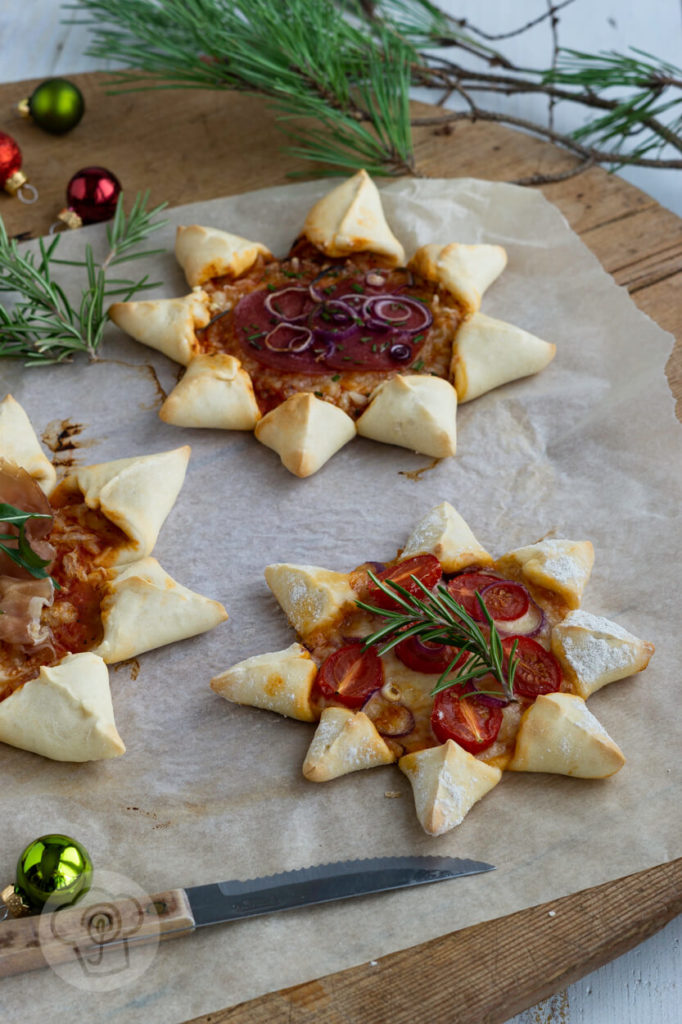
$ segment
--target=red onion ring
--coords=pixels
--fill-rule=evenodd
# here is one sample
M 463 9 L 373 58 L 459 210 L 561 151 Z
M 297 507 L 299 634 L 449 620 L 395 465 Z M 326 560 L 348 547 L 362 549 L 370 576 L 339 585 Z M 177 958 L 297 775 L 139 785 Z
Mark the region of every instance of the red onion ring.
M 416 333 L 430 326 L 433 322 L 432 312 L 420 301 L 408 296 L 382 295 L 368 298 L 365 303 L 364 314 L 367 319 L 371 319 L 386 326 L 399 326 L 410 333 Z M 385 305 L 394 303 L 407 307 L 413 313 L 418 313 L 421 319 L 416 325 L 403 326 L 403 320 L 398 321 L 385 316 Z M 410 312 L 404 319 L 409 319 Z
M 400 342 L 392 345 L 389 349 L 389 355 L 398 362 L 407 362 L 412 356 L 412 350 L 409 345 Z
M 378 319 L 386 322 L 392 326 L 395 325 L 401 326 L 409 318 L 410 312 L 410 308 L 405 308 L 405 304 L 403 299 L 397 299 L 391 296 L 382 296 L 370 300 L 372 309 L 372 315 Z M 399 307 L 397 313 L 392 307 Z
M 265 336 L 264 344 L 272 352 L 303 352 L 312 345 L 313 335 L 310 329 L 301 325 L 290 324 L 286 322 L 281 322 Z
M 506 707 L 511 701 L 501 692 L 499 698 L 495 695 L 480 692 L 479 687 L 486 688 L 486 679 L 491 679 L 489 674 L 480 678 L 471 681 L 475 691 L 476 699 L 482 703 L 492 707 Z
M 283 322 L 297 323 L 305 319 L 310 313 L 310 309 L 305 309 L 305 302 L 302 303 L 301 312 L 292 314 L 282 312 L 273 307 L 273 302 L 283 297 L 288 294 L 295 293 L 310 298 L 310 289 L 301 287 L 292 286 L 274 292 L 267 295 L 264 302 L 264 307 L 270 315 Z
M 518 625 L 514 625 L 513 621 L 504 622 L 495 620 L 496 627 L 501 637 L 518 635 L 527 636 L 532 638 L 543 632 L 546 625 L 546 617 L 544 611 L 532 601 L 531 608 L 533 612 L 537 612 L 537 624 L 527 631 L 520 631 Z

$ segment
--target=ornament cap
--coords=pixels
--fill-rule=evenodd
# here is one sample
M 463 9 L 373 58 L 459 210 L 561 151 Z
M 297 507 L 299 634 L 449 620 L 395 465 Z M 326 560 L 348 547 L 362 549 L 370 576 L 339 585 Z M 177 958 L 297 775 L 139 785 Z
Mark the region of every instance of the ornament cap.
M 16 918 L 26 916 L 30 913 L 30 908 L 21 895 L 16 891 L 15 886 L 10 884 L 4 887 L 0 893 L 0 899 L 7 909 L 9 916 Z
M 23 185 L 27 183 L 27 177 L 22 171 L 17 169 L 7 177 L 3 184 L 4 189 L 11 195 L 15 195 Z
M 29 97 L 25 97 L 17 103 L 16 109 L 21 116 L 27 119 L 31 118 L 30 105 L 30 101 Z
M 57 216 L 58 220 L 65 224 L 68 229 L 77 229 L 83 226 L 83 220 L 76 211 L 70 208 L 63 208 Z

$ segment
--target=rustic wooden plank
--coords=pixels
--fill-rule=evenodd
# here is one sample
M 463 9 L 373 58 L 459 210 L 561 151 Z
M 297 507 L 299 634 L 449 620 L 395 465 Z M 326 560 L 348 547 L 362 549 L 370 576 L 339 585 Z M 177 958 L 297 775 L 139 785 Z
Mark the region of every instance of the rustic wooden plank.
M 9 113 L 2 127 L 16 139 L 23 152 L 23 169 L 40 194 L 38 202 L 30 207 L 0 192 L 0 211 L 10 232 L 46 233 L 65 204 L 65 191 L 70 176 L 84 166 L 99 164 L 116 173 L 128 193 L 150 188 L 152 202 L 166 201 L 172 206 L 289 182 L 291 173 L 314 173 L 313 165 L 275 150 L 282 138 L 265 103 L 254 96 L 197 90 L 109 94 L 106 72 L 71 76 L 82 89 L 86 103 L 86 117 L 72 132 L 60 137 L 51 136 L 17 114 L 16 102 L 30 93 L 39 80 L 0 85 L 1 108 Z M 429 127 L 415 131 L 418 172 L 431 176 L 482 176 L 492 180 L 513 180 L 538 170 L 552 174 L 575 165 L 574 157 L 545 142 L 495 124 L 459 124 L 446 136 Z M 657 204 L 642 192 L 596 167 L 574 179 L 543 187 L 544 193 L 558 205 L 578 233 Z M 244 174 L 244 155 L 249 152 L 249 173 Z M 416 115 L 433 109 L 414 104 Z
M 432 1024 L 495 1024 L 549 995 L 652 934 L 680 911 L 680 861 L 475 927 L 362 966 L 196 1019 L 204 1024 L 309 1024 L 386 1024 L 427 1020 Z M 40 201 L 31 207 L 0 193 L 0 211 L 11 233 L 45 233 L 63 205 L 67 179 L 84 165 L 101 164 L 116 173 L 129 193 L 150 188 L 152 202 L 168 201 L 172 205 L 289 182 L 289 171 L 311 172 L 306 163 L 274 152 L 276 127 L 262 100 L 242 95 L 193 91 L 107 95 L 105 73 L 70 76 L 83 88 L 88 110 L 81 125 L 62 139 L 49 136 L 14 113 L 2 125 L 22 146 L 25 172 L 40 191 Z M 579 176 L 542 188 L 605 266 L 632 290 L 634 302 L 663 326 L 682 339 L 682 310 L 680 302 L 680 222 L 642 192 L 596 167 Z M 449 133 L 421 127 L 416 134 L 418 167 L 421 174 L 448 177 L 469 175 L 509 181 L 536 172 L 555 173 L 574 165 L 573 157 L 542 141 L 494 124 L 459 124 Z M 682 398 L 682 351 L 679 342 L 667 370 L 673 393 Z M 6 111 L 36 83 L 0 85 L 0 102 Z M 417 114 L 434 109 L 415 104 Z M 243 173 L 248 151 L 248 174 Z
M 413 1024 L 414 1020 L 453 1022 L 460 1024 L 502 1024 L 513 1015 L 566 986 L 644 940 L 682 911 L 682 858 L 672 863 L 445 936 L 369 963 L 195 1019 L 191 1024 L 320 1024 Z
M 682 221 L 672 213 L 656 204 L 638 211 L 632 215 L 594 228 L 582 235 L 583 239 L 596 254 L 607 271 L 615 276 L 616 281 L 634 291 L 653 284 L 682 270 Z

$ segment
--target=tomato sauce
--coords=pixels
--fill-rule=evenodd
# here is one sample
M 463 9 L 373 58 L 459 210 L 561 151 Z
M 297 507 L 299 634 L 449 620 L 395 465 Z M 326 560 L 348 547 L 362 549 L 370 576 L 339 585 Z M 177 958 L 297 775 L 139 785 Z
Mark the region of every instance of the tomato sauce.
M 381 658 L 382 671 L 379 676 L 374 665 L 375 649 L 365 662 L 361 657 L 362 639 L 386 623 L 377 615 L 357 608 L 323 636 L 308 637 L 308 646 L 320 670 L 321 685 L 313 687 L 312 704 L 319 714 L 327 706 L 348 707 L 365 712 L 398 758 L 405 754 L 441 744 L 449 735 L 481 760 L 504 769 L 513 752 L 521 717 L 539 693 L 571 689 L 549 649 L 551 626 L 567 612 L 556 595 L 522 580 L 531 600 L 542 609 L 543 625 L 532 637 L 519 637 L 518 650 L 525 663 L 518 665 L 519 686 L 514 701 L 502 708 L 478 698 L 470 684 L 464 684 L 462 692 L 467 694 L 465 706 L 461 710 L 448 689 L 435 698 L 432 692 L 440 677 L 433 667 L 440 668 L 432 644 L 420 649 L 404 641 Z M 368 567 L 381 581 L 394 579 L 404 585 L 404 567 L 432 588 L 440 581 L 467 610 L 474 611 L 472 583 L 475 589 L 490 584 L 507 583 L 511 593 L 518 584 L 494 566 L 467 570 L 470 580 L 463 574 L 441 578 L 441 566 L 433 556 L 425 555 L 381 565 L 366 563 L 348 574 L 358 600 L 377 607 L 380 590 L 367 574 Z M 493 678 L 480 687 L 494 691 L 500 687 Z M 511 649 L 511 639 L 502 640 L 506 659 Z M 401 657 L 401 648 L 409 646 L 409 656 Z M 349 700 L 347 693 L 351 686 L 354 699 Z M 390 607 L 390 598 L 381 606 Z
M 365 253 L 345 259 L 329 259 L 306 243 L 297 243 L 287 259 L 265 261 L 261 256 L 250 270 L 237 281 L 218 277 L 205 285 L 215 314 L 207 327 L 196 332 L 201 352 L 225 352 L 238 358 L 252 379 L 255 395 L 262 414 L 269 411 L 294 394 L 307 390 L 337 405 L 354 418 L 363 412 L 373 391 L 384 380 L 399 373 L 429 373 L 449 379 L 452 341 L 463 314 L 450 294 L 404 268 L 391 268 L 378 256 Z M 352 330 L 342 316 L 340 322 L 302 293 L 310 287 L 326 301 L 337 299 L 360 304 L 363 298 L 379 298 L 384 295 L 403 296 L 415 303 L 415 310 L 400 324 L 386 331 L 359 317 Z M 268 300 L 287 288 L 300 289 L 301 327 L 319 329 L 337 341 L 328 345 L 318 339 L 304 351 L 272 351 L 263 341 L 279 322 L 267 308 Z M 420 304 L 433 322 L 423 330 L 411 330 L 419 321 Z
M 52 604 L 41 609 L 41 622 L 46 638 L 37 645 L 0 643 L 0 700 L 4 699 L 25 682 L 38 675 L 41 667 L 57 663 L 67 654 L 91 650 L 100 643 L 103 635 L 101 603 L 117 550 L 129 543 L 127 536 L 100 512 L 87 507 L 79 493 L 57 493 L 53 497 L 53 523 L 47 539 L 57 552 L 48 570 L 57 585 Z

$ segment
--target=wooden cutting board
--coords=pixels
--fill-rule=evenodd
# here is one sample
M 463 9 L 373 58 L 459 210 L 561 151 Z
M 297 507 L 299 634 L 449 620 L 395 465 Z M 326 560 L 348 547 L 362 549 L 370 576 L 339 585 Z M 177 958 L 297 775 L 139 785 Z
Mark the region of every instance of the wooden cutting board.
M 682 911 L 682 859 L 571 896 L 453 933 L 372 962 L 196 1019 L 195 1024 L 408 1024 L 418 1021 L 442 1024 L 500 1024 L 522 1010 L 551 995 L 650 936 Z M 149 188 L 152 201 L 177 205 L 289 182 L 292 170 L 313 177 L 312 167 L 277 150 L 282 137 L 262 100 L 239 94 L 184 90 L 106 95 L 106 73 L 71 76 L 85 94 L 87 113 L 79 127 L 63 137 L 50 136 L 12 111 L 16 102 L 31 92 L 37 81 L 0 85 L 0 110 L 9 112 L 1 127 L 20 143 L 26 176 L 40 192 L 39 202 L 29 206 L 0 193 L 0 212 L 10 234 L 44 234 L 65 204 L 65 187 L 72 174 L 86 165 L 102 165 L 116 174 L 129 194 Z M 639 190 L 597 168 L 541 187 L 617 282 L 627 288 L 637 306 L 678 338 L 666 371 L 682 417 L 682 221 Z M 452 131 L 425 125 L 415 132 L 418 173 L 435 177 L 472 176 L 514 182 L 536 174 L 559 175 L 573 168 L 575 159 L 556 147 L 496 124 L 458 124 Z M 438 109 L 415 104 L 416 116 L 438 115 Z

